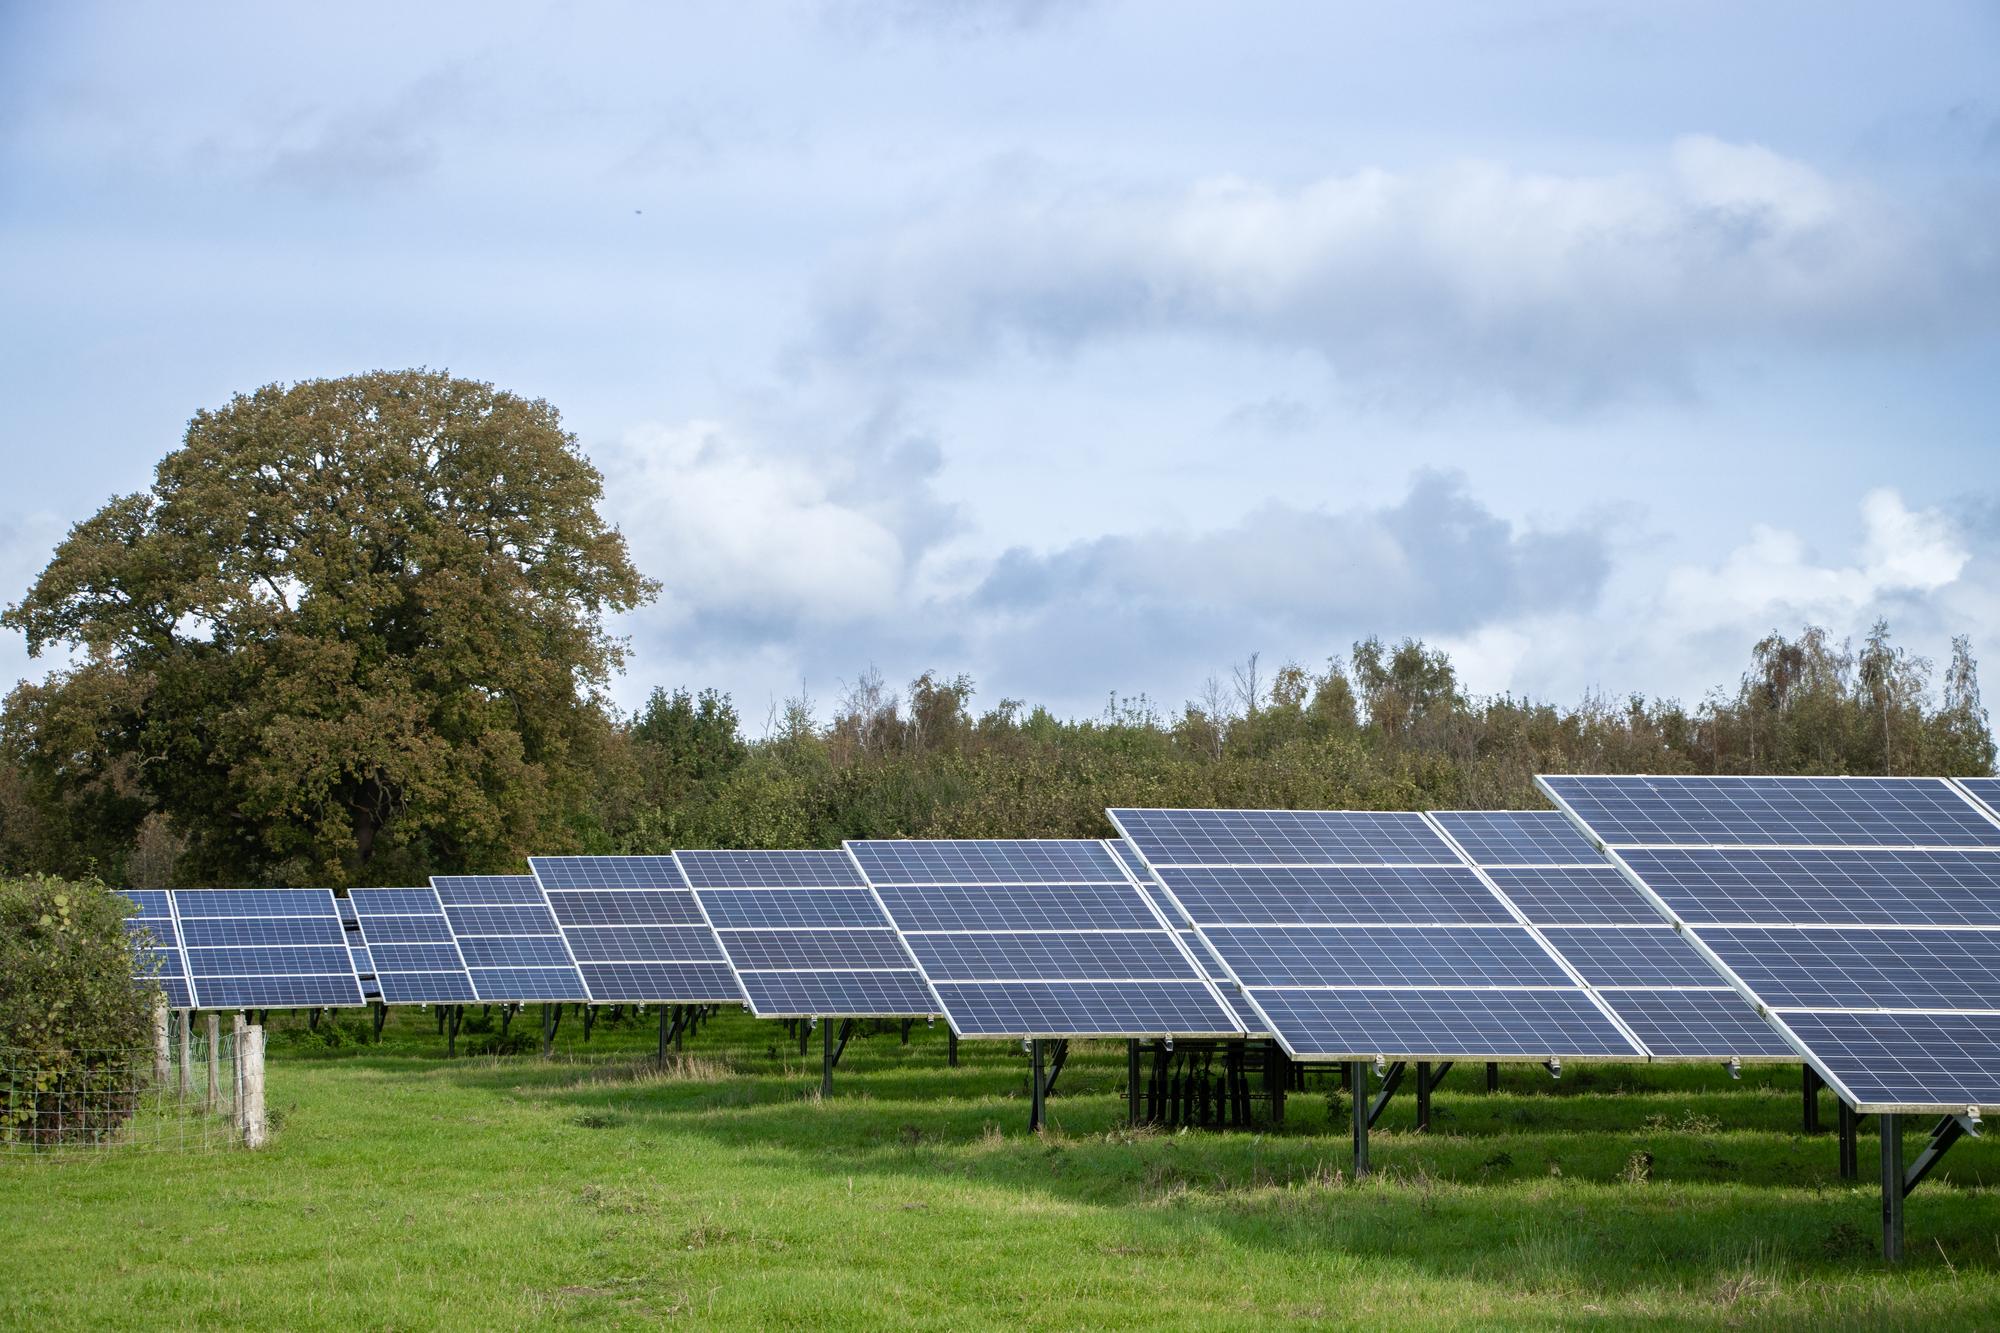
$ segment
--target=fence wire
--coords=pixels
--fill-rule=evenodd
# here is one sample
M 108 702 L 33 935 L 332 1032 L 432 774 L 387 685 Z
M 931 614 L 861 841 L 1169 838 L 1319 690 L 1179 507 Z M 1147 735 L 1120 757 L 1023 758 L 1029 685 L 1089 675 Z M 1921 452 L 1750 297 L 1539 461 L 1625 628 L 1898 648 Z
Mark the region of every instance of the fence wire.
M 12 1158 L 123 1152 L 203 1152 L 241 1146 L 244 1137 L 238 1114 L 242 1093 L 239 1036 L 228 1024 L 218 1024 L 213 1034 L 201 1016 L 175 1013 L 164 1046 L 64 1052 L 58 1056 L 0 1048 L 0 1156 Z

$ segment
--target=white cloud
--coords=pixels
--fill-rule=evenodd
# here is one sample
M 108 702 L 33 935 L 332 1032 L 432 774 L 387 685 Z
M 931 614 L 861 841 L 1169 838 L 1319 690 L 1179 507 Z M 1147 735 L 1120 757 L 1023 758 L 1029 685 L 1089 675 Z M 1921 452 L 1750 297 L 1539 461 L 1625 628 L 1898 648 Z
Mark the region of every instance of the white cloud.
M 1690 136 L 1648 170 L 1596 175 L 1536 173 L 1486 161 L 1415 171 L 1361 170 L 1290 188 L 1228 175 L 1173 190 L 1074 185 L 1036 167 L 1010 164 L 985 186 L 860 256 L 823 298 L 819 344 L 832 357 L 953 369 L 1012 342 L 1057 351 L 1097 338 L 1185 329 L 1316 351 L 1351 384 L 1422 392 L 1475 391 L 1567 405 L 1637 389 L 1685 388 L 1704 354 L 1763 338 L 1879 342 L 1992 325 L 2000 283 L 1980 225 L 1757 147 Z

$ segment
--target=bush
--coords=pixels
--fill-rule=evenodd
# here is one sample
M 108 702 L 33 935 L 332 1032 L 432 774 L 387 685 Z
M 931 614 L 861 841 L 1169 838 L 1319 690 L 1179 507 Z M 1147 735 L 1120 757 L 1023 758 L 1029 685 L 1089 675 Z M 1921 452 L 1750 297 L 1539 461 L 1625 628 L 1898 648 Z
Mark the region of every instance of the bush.
M 153 1010 L 160 994 L 157 986 L 134 982 L 137 952 L 123 925 L 132 903 L 101 885 L 36 878 L 0 881 L 0 1062 L 33 1074 L 10 1080 L 0 1098 L 0 1129 L 41 1139 L 43 1125 L 63 1125 L 63 1135 L 102 1136 L 130 1114 L 129 1103 L 106 1094 L 133 1086 L 149 1065 Z

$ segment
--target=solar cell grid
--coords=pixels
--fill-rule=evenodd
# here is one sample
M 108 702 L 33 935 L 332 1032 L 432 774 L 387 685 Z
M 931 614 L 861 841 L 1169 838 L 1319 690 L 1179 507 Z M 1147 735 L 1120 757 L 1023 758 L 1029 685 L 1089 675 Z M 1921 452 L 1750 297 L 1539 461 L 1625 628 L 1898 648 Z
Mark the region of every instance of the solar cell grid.
M 1539 779 L 1543 786 L 1609 846 L 1844 846 L 2000 848 L 2000 829 L 1945 780 L 1936 778 L 1553 776 Z
M 1701 932 L 1702 940 L 1772 1008 L 1868 1008 L 2000 1011 L 2000 932 L 1943 930 L 1738 928 L 1710 927 Z
M 1414 1053 L 1433 1059 L 1496 1060 L 1544 1060 L 1554 1057 L 1630 1057 L 1632 1045 L 1581 990 L 1456 990 L 1438 987 L 1421 990 L 1255 989 L 1252 996 L 1299 1056 L 1318 1059 L 1360 1060 Z
M 1529 922 L 1538 926 L 1561 925 L 1653 925 L 1663 922 L 1660 914 L 1619 871 L 1608 865 L 1592 867 L 1507 867 L 1486 869 L 1485 874 Z
M 1737 850 L 1634 849 L 1620 854 L 1628 865 L 1680 917 L 1691 924 L 1804 924 L 2000 926 L 2000 853 L 1952 851 L 1892 852 L 1859 849 Z
M 910 949 L 961 1037 L 1240 1035 L 1243 1028 L 1128 873 L 1117 851 L 1102 841 L 1074 840 L 899 842 L 880 840 L 847 844 L 906 946 Z
M 1219 924 L 1455 924 L 1506 923 L 1514 920 L 1498 897 L 1467 867 L 1391 867 L 1369 868 L 1311 867 L 1176 868 L 1163 872 L 1168 886 L 1198 927 Z
M 1542 932 L 1559 953 L 1594 987 L 1632 986 L 1707 989 L 1727 984 L 1711 963 L 1668 925 L 1658 921 L 1653 925 L 1626 927 L 1548 927 Z
M 1217 953 L 1246 987 L 1316 986 L 1341 987 L 1434 986 L 1573 986 L 1573 982 L 1525 928 L 1513 926 L 1435 928 L 1344 927 L 1282 928 L 1219 927 L 1206 932 Z
M 1957 778 L 1958 784 L 1972 795 L 1992 814 L 2000 817 L 2000 777 Z
M 532 875 L 495 875 L 491 876 L 433 876 L 432 884 L 442 903 L 449 905 L 535 905 L 545 902 L 542 890 Z
M 1186 810 L 1118 809 L 1107 812 L 1155 871 L 1167 866 L 1214 865 L 1457 865 L 1459 859 L 1420 815 L 1410 812 Z
M 688 883 L 695 889 L 709 888 L 862 887 L 866 883 L 845 850 L 676 850 L 675 857 Z
M 268 889 L 264 890 L 173 890 L 171 906 L 179 924 L 189 984 L 189 1006 L 206 1008 L 359 1006 L 365 1000 L 334 895 L 327 889 Z
M 1518 866 L 1601 865 L 1604 859 L 1591 841 L 1582 835 L 1568 818 L 1558 811 L 1435 811 L 1431 815 L 1464 850 L 1473 863 L 1484 867 Z

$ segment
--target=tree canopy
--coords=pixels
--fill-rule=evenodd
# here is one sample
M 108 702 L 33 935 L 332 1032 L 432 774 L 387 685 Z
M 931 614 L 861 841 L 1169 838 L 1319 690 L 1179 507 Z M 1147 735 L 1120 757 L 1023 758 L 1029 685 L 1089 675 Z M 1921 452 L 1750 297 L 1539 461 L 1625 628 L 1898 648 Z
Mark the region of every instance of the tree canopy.
M 147 491 L 115 498 L 71 531 L 26 596 L 0 619 L 25 634 L 32 654 L 60 644 L 80 651 L 78 663 L 10 696 L 4 726 L 25 803 L 42 814 L 42 857 L 103 858 L 132 841 L 147 813 L 161 812 L 182 841 L 176 874 L 202 882 L 382 882 L 449 866 L 512 865 L 527 847 L 557 845 L 593 800 L 608 729 L 600 692 L 624 658 L 603 617 L 644 603 L 655 590 L 631 565 L 622 536 L 598 515 L 603 482 L 549 404 L 421 369 L 269 386 L 197 415 Z

